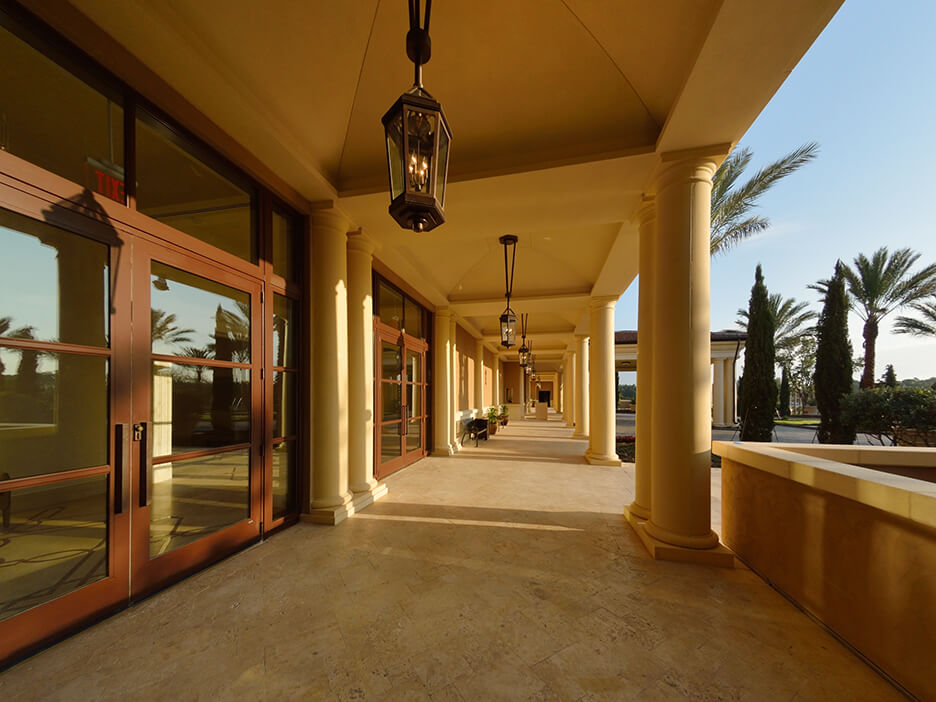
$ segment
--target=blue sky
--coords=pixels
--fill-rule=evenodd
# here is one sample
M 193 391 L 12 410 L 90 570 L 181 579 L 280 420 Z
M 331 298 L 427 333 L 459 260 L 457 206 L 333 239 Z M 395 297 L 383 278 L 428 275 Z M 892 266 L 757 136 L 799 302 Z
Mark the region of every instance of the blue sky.
M 819 311 L 818 296 L 806 286 L 831 274 L 837 258 L 850 262 L 859 251 L 869 255 L 882 245 L 891 249 L 910 247 L 922 254 L 918 265 L 936 262 L 936 221 L 932 208 L 936 191 L 936 2 L 921 0 L 882 2 L 875 0 L 847 0 L 740 142 L 755 151 L 749 173 L 809 141 L 818 141 L 821 151 L 816 160 L 774 187 L 760 202 L 759 212 L 773 222 L 769 231 L 712 261 L 711 310 L 712 329 L 733 328 L 738 307 L 746 307 L 757 263 L 762 263 L 768 290 L 809 302 Z M 923 339 L 890 333 L 894 314 L 883 323 L 877 345 L 876 375 L 882 375 L 886 363 L 893 363 L 899 378 L 936 376 L 936 338 Z M 636 281 L 616 305 L 616 329 L 634 329 L 637 323 Z M 855 356 L 861 355 L 861 320 L 853 313 L 848 321 Z M 633 382 L 633 374 L 622 374 L 621 382 Z

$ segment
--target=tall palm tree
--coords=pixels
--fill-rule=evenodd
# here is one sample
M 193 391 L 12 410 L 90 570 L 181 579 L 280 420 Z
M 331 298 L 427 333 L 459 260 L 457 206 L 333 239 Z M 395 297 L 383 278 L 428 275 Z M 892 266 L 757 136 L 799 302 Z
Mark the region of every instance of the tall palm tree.
M 926 297 L 936 294 L 936 264 L 932 264 L 912 273 L 910 269 L 921 256 L 909 248 L 900 249 L 890 253 L 886 247 L 881 247 L 869 258 L 860 253 L 854 260 L 854 267 L 843 265 L 843 271 L 850 294 L 851 306 L 864 322 L 863 332 L 864 344 L 864 365 L 860 388 L 872 388 L 875 383 L 875 348 L 881 320 L 895 310 L 919 301 Z
M 897 333 L 936 337 L 936 295 L 933 295 L 932 299 L 919 302 L 914 302 L 907 305 L 922 315 L 921 319 L 904 316 L 899 316 L 895 323 L 895 332 Z
M 775 184 L 815 158 L 820 150 L 817 143 L 811 142 L 801 146 L 782 158 L 760 169 L 751 179 L 736 187 L 737 182 L 749 164 L 753 155 L 749 148 L 741 148 L 730 154 L 717 170 L 713 178 L 711 201 L 711 256 L 723 253 L 742 241 L 767 229 L 770 223 L 766 217 L 752 213 L 760 197 Z
M 809 330 L 802 327 L 818 317 L 814 311 L 808 310 L 808 302 L 797 302 L 795 298 L 788 298 L 784 299 L 780 293 L 769 294 L 767 302 L 767 309 L 774 322 L 774 345 L 776 354 L 779 360 L 788 355 L 801 336 Z M 738 309 L 736 323 L 740 329 L 746 332 L 748 328 L 748 310 Z

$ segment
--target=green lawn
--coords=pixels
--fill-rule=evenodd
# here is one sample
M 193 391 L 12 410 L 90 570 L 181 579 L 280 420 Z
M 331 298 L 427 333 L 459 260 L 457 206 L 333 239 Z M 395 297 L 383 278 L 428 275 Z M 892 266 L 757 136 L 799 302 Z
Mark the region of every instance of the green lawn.
M 775 420 L 775 424 L 779 425 L 803 427 L 815 427 L 820 425 L 820 419 L 813 417 L 804 417 L 800 418 L 792 418 Z

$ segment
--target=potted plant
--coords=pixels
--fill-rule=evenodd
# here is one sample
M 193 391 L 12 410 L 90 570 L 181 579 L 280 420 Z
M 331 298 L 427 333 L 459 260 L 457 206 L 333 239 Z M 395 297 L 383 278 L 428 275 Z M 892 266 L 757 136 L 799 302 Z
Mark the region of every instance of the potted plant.
M 508 423 L 509 415 L 507 404 L 500 405 L 500 412 L 498 416 L 501 425 L 505 427 Z
M 488 408 L 486 413 L 488 421 L 488 430 L 489 436 L 493 436 L 496 432 L 498 423 L 498 410 L 494 405 Z

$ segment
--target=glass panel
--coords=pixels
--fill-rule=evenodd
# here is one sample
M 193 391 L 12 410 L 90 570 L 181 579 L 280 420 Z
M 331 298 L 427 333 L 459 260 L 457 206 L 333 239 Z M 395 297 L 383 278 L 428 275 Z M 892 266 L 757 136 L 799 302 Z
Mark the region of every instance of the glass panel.
M 405 300 L 405 332 L 410 335 L 417 338 L 424 338 L 422 308 L 407 297 Z
M 285 441 L 274 446 L 272 458 L 273 504 L 273 518 L 277 519 L 289 513 L 296 511 L 297 479 L 297 443 L 293 441 Z
M 284 215 L 274 210 L 273 215 L 273 235 L 272 239 L 273 247 L 272 264 L 274 273 L 290 281 L 295 281 L 299 279 L 300 266 L 299 241 L 299 222 L 298 218 Z
M 250 297 L 248 293 L 176 269 L 153 260 L 152 265 L 151 312 L 152 353 L 250 363 Z
M 382 341 L 381 344 L 381 361 L 382 373 L 381 377 L 386 380 L 402 380 L 402 352 L 398 345 Z
M 403 193 L 403 173 L 404 167 L 402 153 L 403 148 L 402 123 L 402 112 L 398 112 L 386 127 L 387 148 L 391 187 L 391 200 Z
M 416 419 L 418 420 L 410 420 L 408 424 L 406 440 L 406 451 L 411 452 L 420 449 L 422 445 L 421 430 L 422 432 L 422 420 Z
M 0 481 L 105 464 L 108 460 L 108 362 L 107 358 L 6 348 L 0 347 Z
M 407 365 L 407 380 L 410 382 L 422 382 L 422 354 L 408 350 L 406 351 Z
M 422 400 L 422 385 L 407 384 L 407 417 L 419 417 L 423 415 L 421 402 Z
M 253 221 L 251 194 L 221 175 L 196 155 L 198 147 L 186 142 L 154 118 L 144 114 L 144 118 L 136 122 L 137 208 L 140 212 L 243 259 L 256 263 L 256 236 Z
M 435 194 L 440 204 L 444 206 L 445 188 L 445 177 L 447 169 L 447 165 L 449 142 L 448 136 L 444 128 L 439 132 L 439 151 L 438 166 L 436 176 L 436 187 Z
M 381 386 L 382 406 L 382 421 L 391 421 L 400 419 L 402 410 L 401 389 L 401 384 L 397 383 L 382 382 Z
M 154 558 L 167 552 L 219 531 L 249 517 L 249 449 L 237 451 L 172 462 L 158 464 L 153 467 L 153 496 L 150 514 L 150 557 Z
M 435 134 L 437 122 L 437 114 L 407 107 L 405 111 L 407 127 L 408 145 L 409 154 L 407 158 L 407 185 L 410 192 L 432 194 L 435 175 L 431 172 L 433 152 L 435 148 Z
M 296 373 L 278 371 L 273 374 L 273 437 L 278 438 L 288 436 L 295 436 L 297 432 L 297 394 Z
M 0 336 L 104 347 L 108 345 L 109 302 L 108 249 L 106 245 L 58 229 L 47 224 L 0 209 Z
M 274 293 L 273 342 L 273 365 L 295 368 L 298 364 L 298 303 L 291 299 Z
M 154 361 L 152 367 L 152 397 L 153 457 L 166 456 L 191 451 L 250 442 L 250 371 L 246 369 L 221 368 Z
M 397 423 L 381 426 L 381 463 L 386 462 L 402 455 L 401 440 L 401 423 Z
M 0 532 L 0 619 L 7 618 L 107 577 L 107 519 L 108 509 L 107 476 L 100 475 L 0 494 L 0 511 L 3 517 Z
M 400 329 L 402 324 L 403 312 L 403 298 L 401 294 L 395 290 L 382 283 L 378 283 L 378 313 L 380 321 L 396 329 Z
M 6 96 L 0 107 L 0 150 L 9 152 L 98 193 L 122 203 L 124 198 L 123 111 L 121 106 L 58 65 L 4 28 L 0 28 L 0 95 Z

